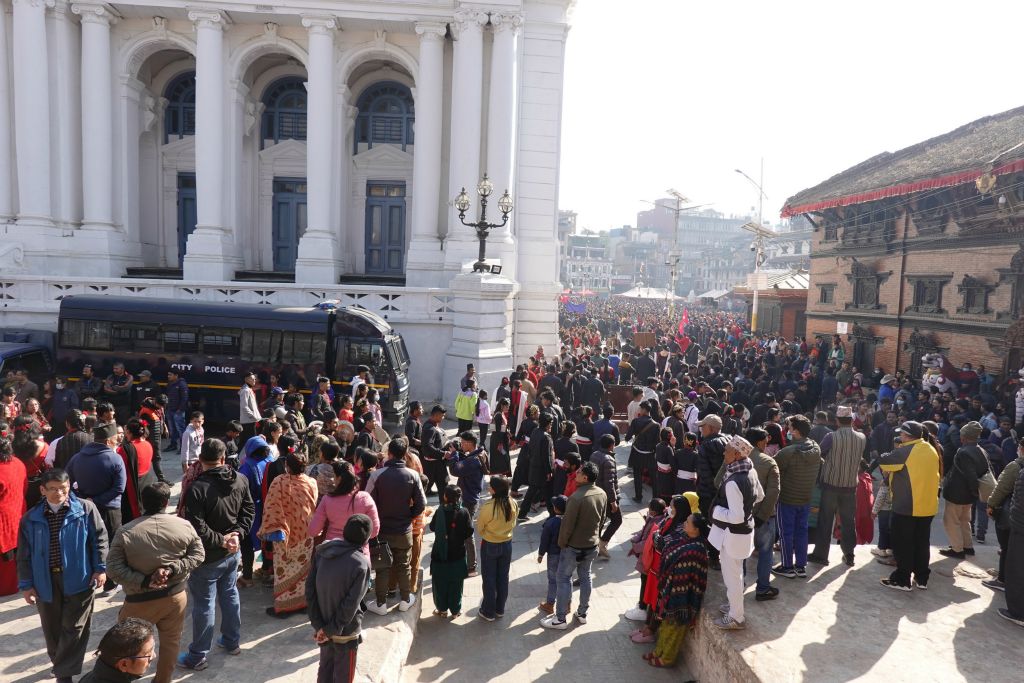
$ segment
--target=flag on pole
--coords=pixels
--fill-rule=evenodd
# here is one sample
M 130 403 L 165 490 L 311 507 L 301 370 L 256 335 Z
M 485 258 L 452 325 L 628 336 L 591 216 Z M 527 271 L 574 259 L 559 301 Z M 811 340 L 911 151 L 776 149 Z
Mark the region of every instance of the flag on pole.
M 689 325 L 688 308 L 684 308 L 680 325 L 684 328 Z
M 683 314 L 677 329 L 676 342 L 679 347 L 681 353 L 685 353 L 691 341 L 687 335 L 685 329 L 689 322 L 688 309 L 684 308 Z

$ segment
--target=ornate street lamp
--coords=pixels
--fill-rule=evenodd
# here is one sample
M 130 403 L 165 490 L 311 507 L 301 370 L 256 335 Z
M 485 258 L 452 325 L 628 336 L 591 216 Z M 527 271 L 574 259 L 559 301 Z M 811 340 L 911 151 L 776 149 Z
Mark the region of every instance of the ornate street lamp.
M 478 260 L 473 266 L 473 272 L 491 272 L 500 273 L 498 266 L 493 269 L 485 264 L 486 241 L 490 230 L 505 226 L 513 209 L 513 203 L 507 189 L 497 203 L 502 216 L 502 223 L 490 223 L 486 221 L 488 199 L 494 190 L 493 184 L 485 174 L 476 189 L 480 199 L 480 216 L 477 222 L 466 222 L 465 217 L 471 205 L 470 198 L 464 186 L 453 202 L 459 214 L 460 222 L 464 225 L 475 229 L 479 244 Z

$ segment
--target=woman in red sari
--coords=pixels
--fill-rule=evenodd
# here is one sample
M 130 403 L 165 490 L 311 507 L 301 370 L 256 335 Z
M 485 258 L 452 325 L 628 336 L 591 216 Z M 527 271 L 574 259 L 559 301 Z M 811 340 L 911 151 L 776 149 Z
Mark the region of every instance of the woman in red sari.
M 269 616 L 286 617 L 306 610 L 305 585 L 309 570 L 314 543 L 308 532 L 309 523 L 316 508 L 317 498 L 317 486 L 315 480 L 305 474 L 306 458 L 301 453 L 289 452 L 286 456 L 286 472 L 272 480 L 264 500 L 264 509 L 259 533 L 263 541 L 273 541 L 274 573 L 274 605 L 266 610 Z
M 20 520 L 26 509 L 25 496 L 27 480 L 25 467 L 21 460 L 14 456 L 11 430 L 6 422 L 0 422 L 0 597 L 18 593 L 18 580 L 15 554 Z
M 125 490 L 122 499 L 122 523 L 126 523 L 141 516 L 141 490 L 158 480 L 152 469 L 153 453 L 153 446 L 148 440 L 148 431 L 146 425 L 138 418 L 133 418 L 124 427 L 125 437 L 117 451 L 125 463 L 127 477 Z
M 47 444 L 42 439 L 36 423 L 30 416 L 20 416 L 13 421 L 12 436 L 12 443 L 14 454 L 24 464 L 28 481 L 28 485 L 25 494 L 27 507 L 32 507 L 41 500 L 42 495 L 39 488 L 39 482 L 42 472 L 49 468 L 44 461 L 47 450 Z

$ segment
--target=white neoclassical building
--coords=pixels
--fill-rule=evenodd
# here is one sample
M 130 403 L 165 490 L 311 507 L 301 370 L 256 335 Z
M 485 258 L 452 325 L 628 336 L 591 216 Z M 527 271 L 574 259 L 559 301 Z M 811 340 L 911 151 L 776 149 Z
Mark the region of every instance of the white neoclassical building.
M 333 297 L 383 314 L 406 336 L 414 364 L 412 376 L 415 397 L 448 396 L 466 361 L 483 363 L 485 381 L 556 338 L 558 180 L 564 52 L 572 0 L 351 0 L 281 0 L 275 4 L 142 0 L 126 3 L 0 0 L 0 325 L 53 326 L 60 297 L 80 292 L 297 305 Z M 450 200 L 465 186 L 476 203 L 474 187 L 486 172 L 500 195 L 508 187 L 516 206 L 508 225 L 491 233 L 487 253 L 503 265 L 501 276 L 467 274 L 478 248 L 474 232 L 461 224 Z

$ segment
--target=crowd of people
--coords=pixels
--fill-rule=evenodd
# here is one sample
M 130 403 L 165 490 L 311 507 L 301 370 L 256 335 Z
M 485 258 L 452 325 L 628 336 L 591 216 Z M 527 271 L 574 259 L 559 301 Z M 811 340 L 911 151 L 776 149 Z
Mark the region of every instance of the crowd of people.
M 755 600 L 770 601 L 780 594 L 780 579 L 806 579 L 809 564 L 855 564 L 854 546 L 873 543 L 875 560 L 892 568 L 880 585 L 905 593 L 928 588 L 931 521 L 942 510 L 947 557 L 965 559 L 993 528 L 1001 550 L 998 568 L 984 586 L 1006 594 L 1001 616 L 1024 627 L 1024 415 L 989 374 L 963 364 L 958 390 L 923 389 L 907 376 L 853 367 L 839 337 L 807 341 L 750 334 L 741 318 L 712 310 L 689 310 L 676 322 L 663 303 L 591 303 L 584 313 L 563 313 L 559 353 L 548 355 L 542 347 L 487 394 L 470 364 L 453 407 L 458 428 L 450 437 L 445 406 L 414 403 L 401 430 L 388 433 L 366 368 L 341 392 L 324 377 L 309 395 L 248 373 L 239 390 L 239 416 L 209 435 L 203 413 L 192 410 L 186 379 L 174 374 L 163 387 L 141 372 L 137 381 L 121 364 L 102 382 L 86 367 L 75 386 L 59 376 L 39 389 L 18 371 L 9 376 L 0 406 L 0 594 L 18 593 L 37 608 L 55 678 L 66 683 L 83 669 L 95 591 L 124 591 L 118 625 L 103 638 L 91 681 L 141 675 L 155 656 L 157 683 L 169 682 L 175 667 L 201 672 L 213 650 L 239 655 L 243 591 L 257 583 L 274 587 L 267 618 L 307 617 L 320 650 L 320 681 L 352 681 L 364 613 L 406 612 L 416 604 L 425 534 L 432 534 L 429 563 L 435 618 L 461 616 L 465 581 L 479 577 L 484 595 L 476 615 L 487 623 L 505 617 L 516 526 L 544 512 L 537 558 L 548 576 L 539 625 L 558 631 L 588 620 L 594 561 L 633 561 L 641 579 L 637 604 L 623 615 L 639 624 L 629 638 L 652 647 L 642 658 L 653 667 L 673 666 L 699 614 L 711 571 L 720 571 L 727 598 L 712 623 L 724 630 L 744 629 L 744 563 L 757 550 Z M 628 538 L 626 557 L 613 558 L 614 539 L 624 520 L 619 478 L 631 475 L 631 500 L 646 507 L 642 527 Z M 181 489 L 174 509 L 168 473 L 180 466 Z M 178 648 L 191 602 L 191 642 Z M 624 469 L 615 455 L 620 444 L 629 448 Z

